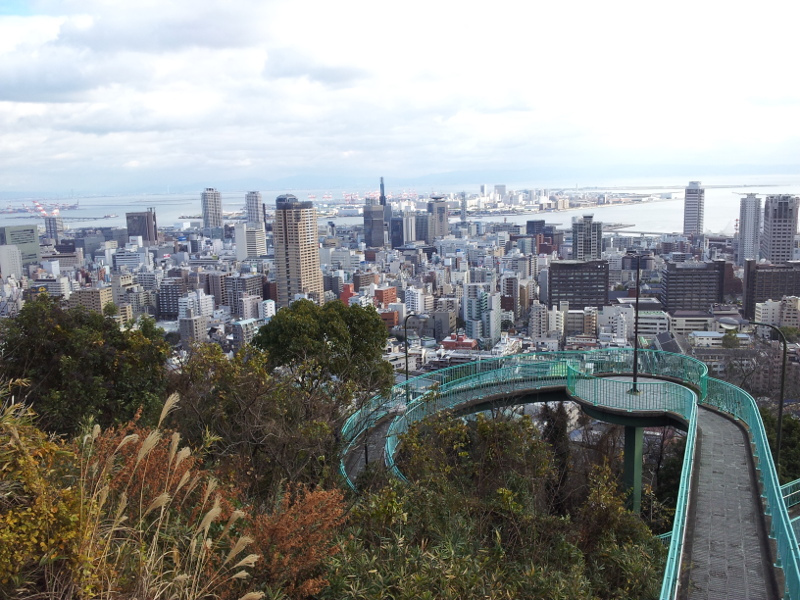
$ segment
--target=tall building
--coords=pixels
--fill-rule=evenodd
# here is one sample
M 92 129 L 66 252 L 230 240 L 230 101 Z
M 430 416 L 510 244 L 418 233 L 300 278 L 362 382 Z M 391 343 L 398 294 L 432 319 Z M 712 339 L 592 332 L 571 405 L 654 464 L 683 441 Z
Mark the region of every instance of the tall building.
M 248 258 L 255 258 L 267 255 L 266 238 L 263 227 L 258 224 L 248 222 L 236 224 L 235 229 L 236 257 L 238 261 L 242 261 Z
M 208 229 L 215 228 L 219 228 L 223 227 L 223 219 L 221 193 L 213 188 L 206 188 L 201 195 L 202 207 L 203 227 Z
M 763 233 L 761 239 L 761 247 L 760 258 L 765 259 L 773 264 L 784 264 L 793 259 L 794 240 L 798 227 L 798 207 L 800 200 L 797 196 L 789 195 L 768 195 L 765 200 Z
M 367 247 L 379 248 L 384 246 L 384 207 L 380 205 L 366 204 L 363 208 L 363 217 L 365 237 L 365 243 Z
M 447 202 L 440 196 L 431 196 L 432 201 L 428 203 L 429 223 L 428 234 L 430 239 L 427 243 L 432 243 L 435 239 L 445 237 L 449 231 L 448 211 Z
M 288 306 L 298 294 L 306 294 L 318 303 L 324 302 L 324 288 L 318 247 L 316 210 L 311 202 L 300 202 L 294 195 L 286 194 L 276 198 L 275 220 L 273 228 L 278 307 Z
M 582 309 L 587 306 L 594 306 L 599 308 L 609 303 L 609 267 L 608 262 L 603 260 L 591 261 L 581 261 L 568 260 L 551 262 L 547 273 L 548 281 L 547 288 L 550 306 L 559 305 L 562 301 L 577 309 Z
M 158 234 L 156 216 L 154 208 L 148 208 L 147 211 L 126 213 L 126 220 L 128 233 L 128 237 L 139 236 L 142 238 L 143 244 L 146 247 L 158 244 Z
M 46 237 L 54 240 L 57 242 L 62 238 L 64 230 L 64 225 L 63 218 L 57 214 L 53 214 L 52 216 L 45 216 L 45 225 Z
M 743 279 L 743 316 L 748 319 L 755 319 L 755 304 L 771 300 L 777 300 L 787 296 L 795 296 L 800 295 L 800 262 L 789 262 L 785 264 L 759 264 L 754 260 L 746 260 Z
M 251 191 L 246 194 L 245 202 L 247 222 L 251 224 L 259 224 L 263 230 L 264 226 L 264 212 L 261 192 L 256 191 Z
M 587 214 L 580 218 L 574 218 L 572 225 L 573 250 L 572 255 L 573 259 L 582 261 L 589 260 L 599 260 L 602 256 L 602 223 L 593 221 L 593 214 Z
M 705 311 L 709 310 L 712 304 L 723 302 L 724 294 L 725 260 L 719 260 L 708 262 L 667 262 L 662 272 L 662 288 L 660 300 L 666 311 L 684 310 Z
M 0 245 L 13 245 L 17 247 L 20 253 L 23 267 L 33 264 L 38 264 L 41 258 L 39 239 L 38 226 L 34 224 L 25 225 L 5 226 L 0 227 Z
M 700 187 L 700 181 L 691 181 L 685 191 L 684 216 L 683 234 L 688 236 L 692 235 L 696 236 L 702 234 L 704 230 L 704 188 Z
M 751 193 L 740 199 L 740 208 L 738 242 L 736 261 L 738 265 L 743 266 L 746 260 L 758 260 L 760 248 L 761 208 L 761 199 L 755 194 Z
M 23 270 L 21 254 L 18 248 L 12 245 L 4 245 L 0 247 L 0 278 L 5 279 L 10 276 L 20 279 L 23 274 Z

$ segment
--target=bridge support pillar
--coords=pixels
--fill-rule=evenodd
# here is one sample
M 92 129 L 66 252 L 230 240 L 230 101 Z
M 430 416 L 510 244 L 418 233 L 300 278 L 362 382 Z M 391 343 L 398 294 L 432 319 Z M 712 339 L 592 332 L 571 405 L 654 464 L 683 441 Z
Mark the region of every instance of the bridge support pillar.
M 624 457 L 624 482 L 628 497 L 628 508 L 632 511 L 637 513 L 641 512 L 642 481 L 643 441 L 643 427 L 625 426 Z

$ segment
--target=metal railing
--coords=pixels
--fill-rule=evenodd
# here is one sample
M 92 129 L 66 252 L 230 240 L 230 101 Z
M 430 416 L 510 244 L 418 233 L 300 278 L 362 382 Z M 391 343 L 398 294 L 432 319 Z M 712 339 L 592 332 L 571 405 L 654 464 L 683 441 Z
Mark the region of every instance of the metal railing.
M 558 387 L 593 405 L 622 411 L 674 413 L 687 423 L 687 442 L 673 527 L 661 595 L 662 600 L 675 598 L 679 582 L 693 467 L 698 403 L 705 403 L 733 416 L 748 425 L 764 493 L 765 512 L 771 519 L 771 535 L 776 541 L 779 566 L 783 568 L 786 583 L 785 598 L 800 598 L 800 552 L 777 478 L 759 413 L 752 397 L 735 386 L 710 378 L 705 364 L 690 357 L 660 351 L 642 350 L 638 352 L 638 373 L 644 377 L 669 378 L 681 383 L 638 381 L 639 395 L 627 394 L 632 382 L 607 377 L 615 374 L 626 375 L 632 372 L 633 351 L 626 349 L 606 349 L 584 352 L 557 352 L 535 353 L 488 359 L 451 367 L 415 378 L 394 386 L 386 396 L 376 397 L 349 418 L 342 430 L 342 438 L 346 445 L 342 457 L 377 423 L 388 418 L 392 419 L 385 441 L 385 458 L 387 465 L 396 476 L 404 478 L 394 459 L 400 438 L 412 424 L 442 410 L 464 408 L 490 397 Z M 340 463 L 340 471 L 347 484 L 356 489 L 345 470 L 344 459 Z M 800 480 L 791 494 L 800 503 Z

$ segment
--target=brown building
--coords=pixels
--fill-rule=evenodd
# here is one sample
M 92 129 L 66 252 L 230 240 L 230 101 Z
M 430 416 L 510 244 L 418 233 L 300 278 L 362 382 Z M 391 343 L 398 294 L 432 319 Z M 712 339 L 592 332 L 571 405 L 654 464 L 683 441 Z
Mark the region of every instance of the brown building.
M 375 291 L 375 300 L 378 307 L 383 308 L 387 308 L 390 303 L 397 302 L 397 287 L 386 287 L 384 288 L 377 288 Z
M 795 296 L 800 295 L 800 261 L 791 261 L 785 264 L 776 265 L 770 264 L 760 264 L 753 260 L 747 260 L 745 263 L 743 283 L 744 290 L 743 299 L 743 316 L 748 319 L 753 319 L 755 315 L 755 304 L 771 299 L 778 300 L 784 296 Z
M 70 308 L 82 306 L 92 311 L 102 313 L 105 306 L 109 303 L 113 303 L 113 289 L 111 286 L 102 288 L 83 288 L 72 292 L 69 301 Z

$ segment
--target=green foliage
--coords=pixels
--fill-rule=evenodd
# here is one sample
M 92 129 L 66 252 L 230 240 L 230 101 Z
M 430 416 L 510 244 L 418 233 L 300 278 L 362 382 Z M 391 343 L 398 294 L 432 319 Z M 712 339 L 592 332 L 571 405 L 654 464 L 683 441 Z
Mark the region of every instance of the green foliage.
M 795 343 L 800 341 L 800 329 L 795 327 L 785 326 L 779 328 L 789 343 Z
M 721 344 L 723 348 L 738 348 L 740 344 L 737 336 L 737 332 L 732 330 L 727 330 L 723 336 Z
M 32 383 L 21 396 L 39 415 L 41 427 L 48 431 L 64 434 L 76 434 L 81 422 L 94 420 L 104 427 L 130 420 L 141 408 L 144 422 L 152 423 L 165 397 L 166 383 L 165 363 L 169 350 L 160 330 L 149 320 L 145 320 L 139 330 L 121 330 L 113 319 L 81 308 L 63 309 L 49 296 L 43 294 L 26 303 L 17 317 L 2 320 L 0 324 L 0 376 L 9 379 L 25 378 Z
M 782 424 L 780 479 L 780 483 L 784 484 L 800 478 L 800 420 L 790 414 L 784 412 Z M 777 446 L 777 418 L 774 412 L 765 407 L 761 407 L 760 412 L 774 460 Z
M 337 300 L 321 306 L 307 300 L 298 300 L 277 313 L 266 326 L 262 327 L 254 339 L 252 345 L 266 351 L 272 366 L 285 366 L 295 371 L 313 364 L 318 366 L 320 375 L 324 378 L 334 377 L 355 382 L 359 390 L 376 390 L 383 389 L 392 384 L 392 366 L 381 358 L 388 334 L 385 326 L 373 307 L 347 306 Z

